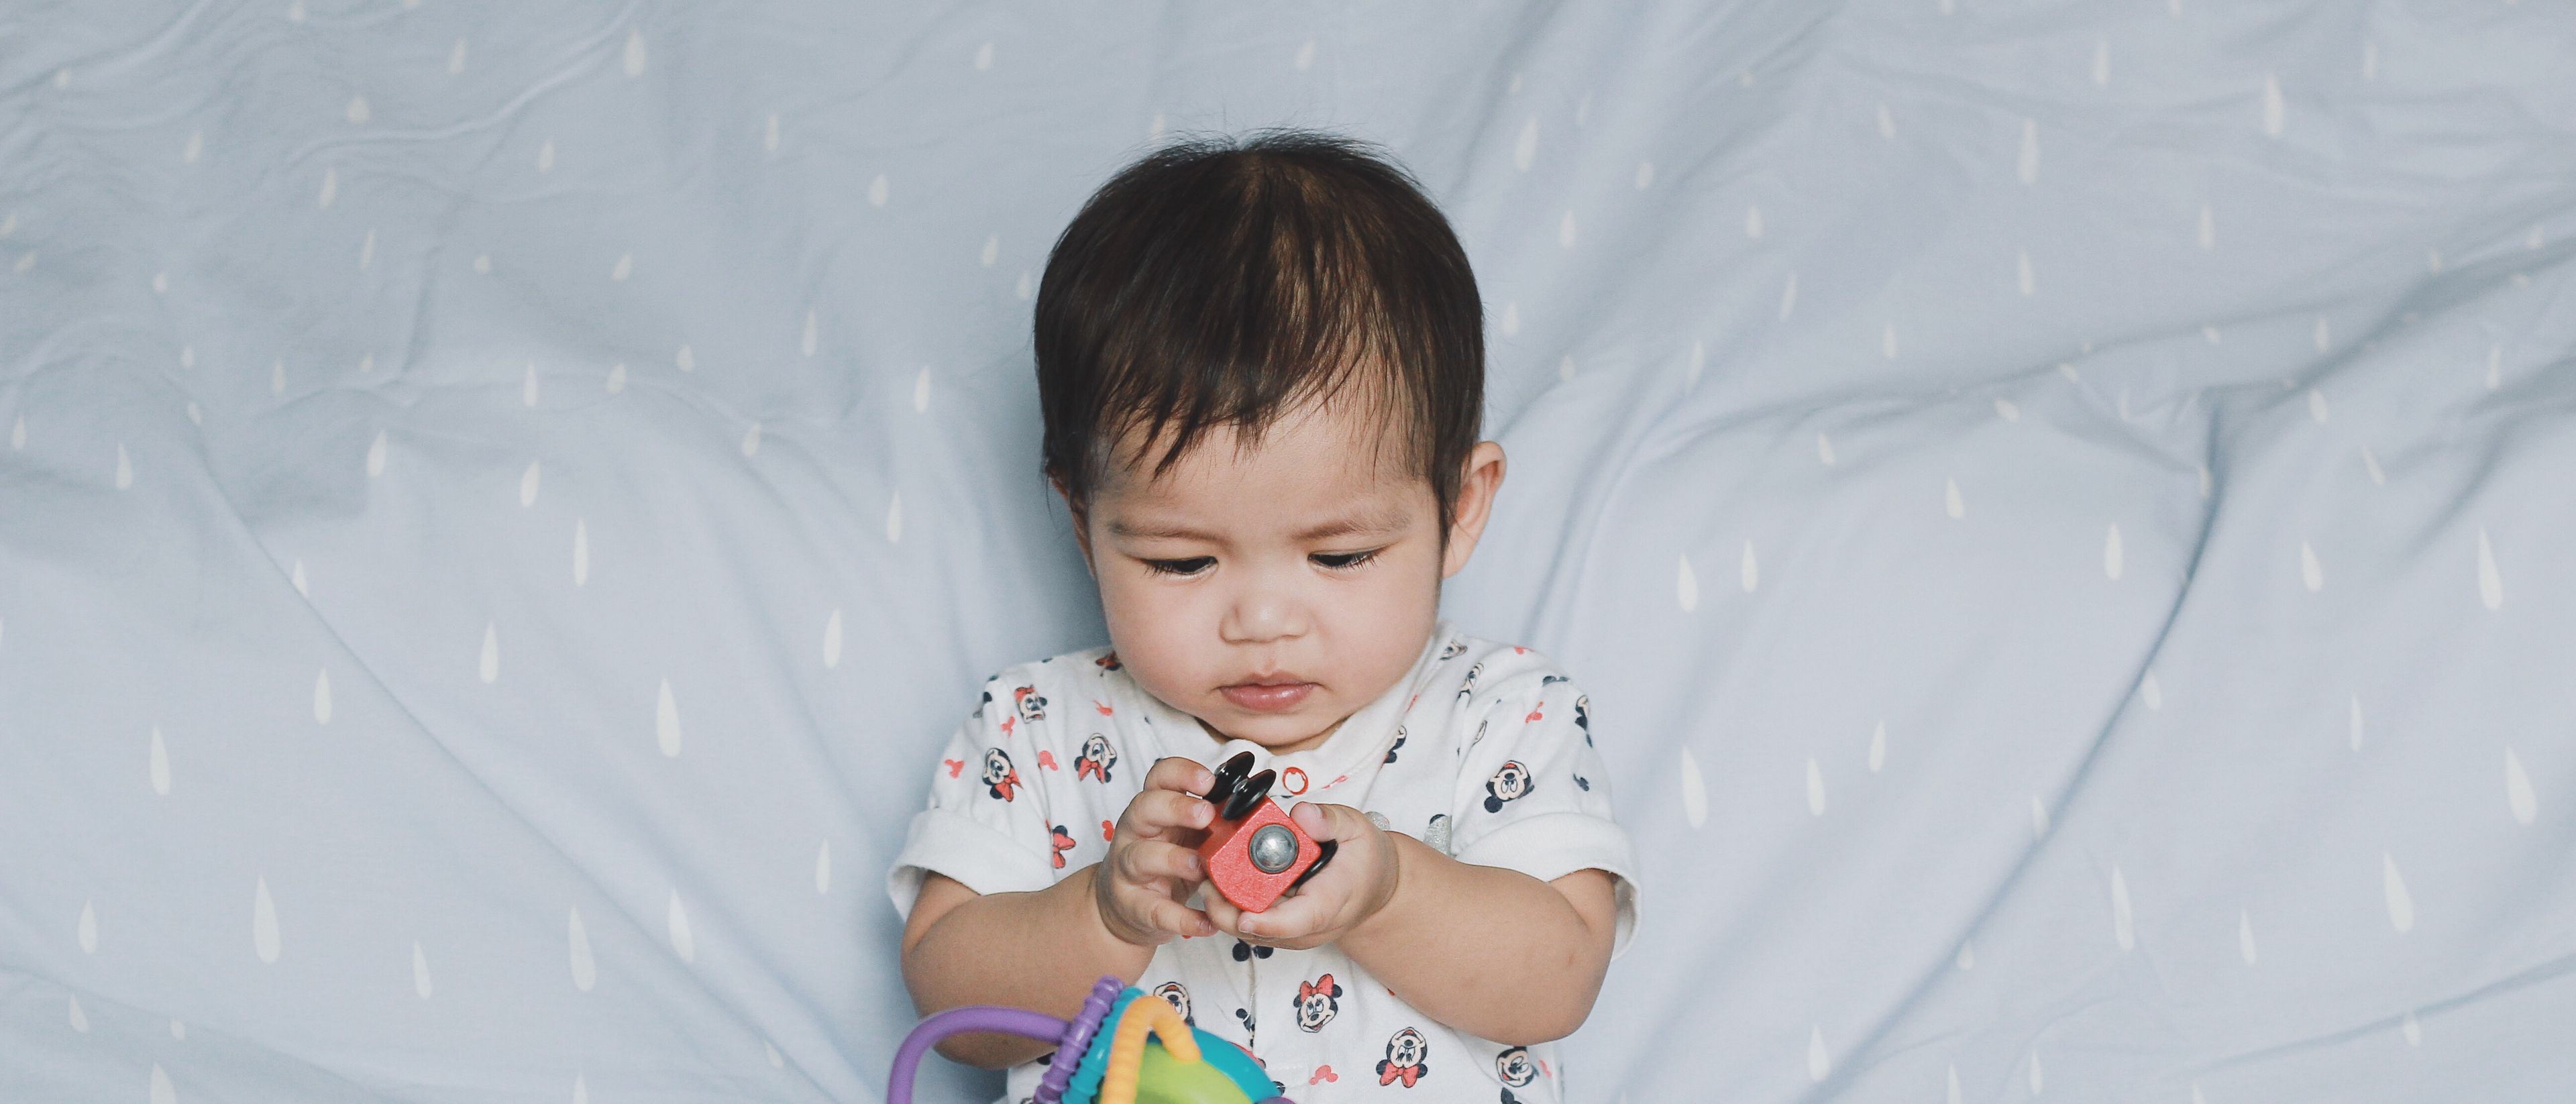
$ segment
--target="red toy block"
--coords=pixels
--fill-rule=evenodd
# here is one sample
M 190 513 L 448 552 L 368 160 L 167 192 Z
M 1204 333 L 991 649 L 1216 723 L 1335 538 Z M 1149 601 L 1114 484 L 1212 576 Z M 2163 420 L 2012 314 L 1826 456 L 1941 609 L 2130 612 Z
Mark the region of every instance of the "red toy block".
M 1265 796 L 1243 819 L 1214 823 L 1198 851 L 1209 883 L 1244 912 L 1257 913 L 1265 911 L 1300 880 L 1324 853 L 1277 802 Z

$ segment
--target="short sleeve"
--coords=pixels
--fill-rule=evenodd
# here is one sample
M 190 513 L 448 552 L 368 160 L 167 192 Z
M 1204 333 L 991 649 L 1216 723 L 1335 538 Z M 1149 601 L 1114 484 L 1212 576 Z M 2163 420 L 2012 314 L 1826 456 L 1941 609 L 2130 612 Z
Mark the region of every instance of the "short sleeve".
M 908 916 L 928 872 L 942 873 L 980 894 L 1039 890 L 1052 885 L 1062 848 L 1048 818 L 1047 795 L 1036 774 L 1054 755 L 1043 724 L 1048 704 L 1033 681 L 1020 681 L 1010 671 L 986 684 L 983 701 L 950 739 L 932 773 L 928 809 L 916 815 L 888 875 L 887 888 L 899 914 Z
M 1630 838 L 1614 819 L 1605 763 L 1591 744 L 1589 702 L 1573 681 L 1559 674 L 1535 671 L 1503 681 L 1469 711 L 1452 838 L 1452 852 L 1459 861 L 1520 871 L 1545 881 L 1585 869 L 1599 869 L 1613 876 L 1617 912 L 1613 956 L 1623 953 L 1632 939 L 1636 913 L 1636 863 Z

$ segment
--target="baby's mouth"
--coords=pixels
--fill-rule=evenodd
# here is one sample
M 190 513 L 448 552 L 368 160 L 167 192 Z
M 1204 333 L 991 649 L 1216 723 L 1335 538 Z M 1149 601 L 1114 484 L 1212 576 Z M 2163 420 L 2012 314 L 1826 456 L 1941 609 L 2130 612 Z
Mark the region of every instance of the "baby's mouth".
M 1318 688 L 1318 684 L 1302 680 L 1292 675 L 1260 677 L 1220 687 L 1219 691 L 1231 704 L 1248 711 L 1270 713 L 1283 712 L 1294 708 Z

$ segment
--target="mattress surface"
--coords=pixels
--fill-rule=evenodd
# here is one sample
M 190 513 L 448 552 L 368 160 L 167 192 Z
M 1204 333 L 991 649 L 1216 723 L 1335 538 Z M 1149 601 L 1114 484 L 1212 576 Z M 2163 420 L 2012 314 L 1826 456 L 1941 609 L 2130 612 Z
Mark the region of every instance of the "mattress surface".
M 909 1012 L 882 877 L 944 739 L 991 670 L 1106 639 L 1063 513 L 1038 478 L 1028 310 L 1049 244 L 1090 188 L 1165 136 L 1289 124 L 1385 142 L 1441 201 L 1467 244 L 1488 306 L 1489 417 L 1512 465 L 1487 541 L 1443 599 L 1461 629 L 1542 649 L 1581 678 L 1644 873 L 1641 929 L 1565 1057 L 1575 1100 L 2491 1101 L 2561 1099 L 2576 1083 L 2576 503 L 2575 26 L 2560 3 L 1871 2 L 1202 6 L 29 0 L 0 15 L 0 862 L 0 1099 L 36 1101 L 876 1101 Z M 998 1081 L 934 1062 L 935 1099 L 989 1099 Z

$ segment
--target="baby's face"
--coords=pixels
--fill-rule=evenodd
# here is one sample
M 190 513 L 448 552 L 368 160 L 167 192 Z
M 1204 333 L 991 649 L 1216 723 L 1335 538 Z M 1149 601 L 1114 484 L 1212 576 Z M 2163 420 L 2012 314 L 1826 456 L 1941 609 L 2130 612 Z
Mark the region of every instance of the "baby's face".
M 1380 447 L 1381 424 L 1359 409 L 1318 410 L 1310 405 L 1279 418 L 1247 453 L 1229 428 L 1212 429 L 1171 469 L 1151 481 L 1129 448 L 1100 482 L 1079 524 L 1114 648 L 1126 672 L 1158 699 L 1198 718 L 1219 736 L 1245 739 L 1281 753 L 1309 749 L 1406 674 L 1435 627 L 1440 580 L 1466 564 L 1502 467 L 1499 445 L 1481 444 L 1475 459 L 1490 460 L 1488 478 L 1471 477 L 1461 496 L 1464 520 L 1443 552 L 1438 505 L 1431 484 L 1403 463 L 1402 449 Z

